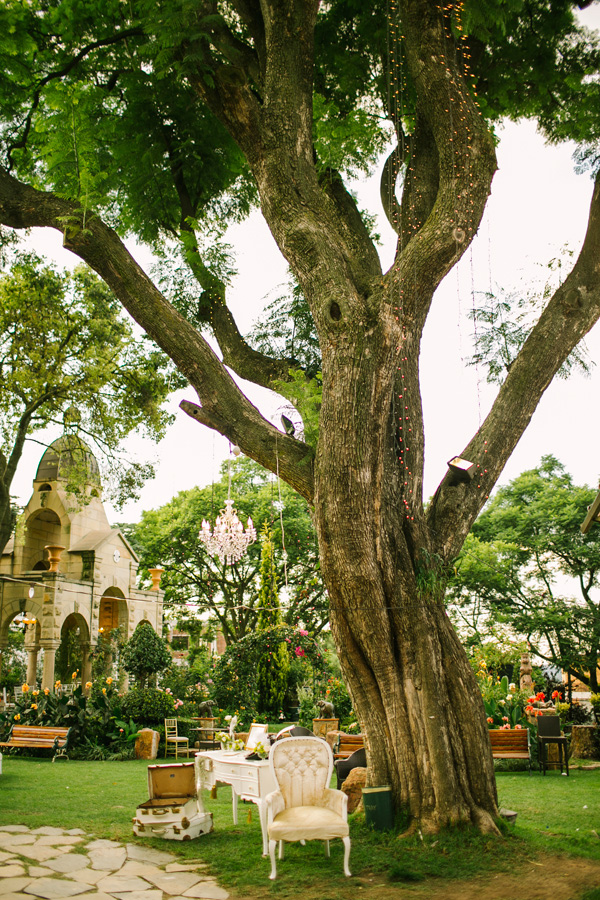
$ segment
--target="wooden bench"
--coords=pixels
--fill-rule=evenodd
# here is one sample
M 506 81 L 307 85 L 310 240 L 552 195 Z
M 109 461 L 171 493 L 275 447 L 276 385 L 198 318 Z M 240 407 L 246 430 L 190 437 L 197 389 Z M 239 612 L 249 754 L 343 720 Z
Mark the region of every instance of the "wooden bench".
M 54 750 L 53 762 L 58 758 L 68 758 L 66 752 L 72 729 L 64 727 L 46 726 L 29 726 L 13 725 L 7 742 L 0 742 L 0 747 L 13 748 L 48 749 Z
M 364 748 L 364 740 L 362 734 L 352 735 L 340 732 L 333 746 L 333 750 L 334 760 L 342 759 L 346 759 L 350 756 L 357 750 Z
M 530 735 L 528 727 L 521 729 L 493 729 L 488 732 L 490 737 L 492 752 L 493 759 L 527 759 L 529 767 L 529 772 L 531 775 L 531 754 Z

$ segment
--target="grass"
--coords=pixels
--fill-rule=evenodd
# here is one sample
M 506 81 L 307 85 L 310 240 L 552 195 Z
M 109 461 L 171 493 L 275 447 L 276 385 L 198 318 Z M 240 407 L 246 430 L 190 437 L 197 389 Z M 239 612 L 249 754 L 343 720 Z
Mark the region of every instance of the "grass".
M 442 885 L 445 880 L 474 877 L 491 871 L 510 872 L 534 854 L 561 854 L 600 860 L 600 801 L 600 770 L 574 770 L 568 779 L 553 771 L 544 776 L 522 772 L 501 772 L 497 777 L 500 805 L 518 811 L 517 825 L 505 827 L 505 840 L 485 838 L 468 829 L 449 830 L 434 837 L 401 839 L 397 832 L 374 833 L 357 814 L 351 821 L 353 879 L 343 878 L 341 842 L 332 842 L 330 860 L 326 859 L 321 844 L 287 845 L 285 859 L 278 867 L 279 877 L 274 884 L 268 881 L 269 862 L 260 855 L 261 838 L 258 812 L 255 805 L 240 803 L 238 827 L 232 825 L 230 788 L 220 786 L 216 800 L 205 795 L 205 807 L 214 813 L 214 832 L 188 844 L 132 837 L 131 820 L 137 806 L 148 797 L 146 761 L 110 762 L 56 761 L 5 755 L 0 783 L 0 824 L 50 825 L 82 829 L 99 837 L 139 842 L 178 854 L 183 859 L 200 857 L 210 864 L 212 874 L 235 896 L 250 900 L 270 897 L 291 898 L 301 894 L 305 900 L 353 900 L 358 891 L 367 890 L 371 896 L 396 896 L 396 886 L 422 893 L 428 884 Z M 585 900 L 600 900 L 600 894 L 593 891 Z

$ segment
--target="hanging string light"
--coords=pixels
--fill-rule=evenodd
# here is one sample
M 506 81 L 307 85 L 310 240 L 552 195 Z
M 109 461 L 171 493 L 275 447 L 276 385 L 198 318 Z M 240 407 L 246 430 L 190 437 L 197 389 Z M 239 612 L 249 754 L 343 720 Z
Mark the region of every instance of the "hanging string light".
M 202 521 L 199 538 L 205 545 L 208 553 L 212 556 L 218 556 L 221 562 L 230 565 L 240 560 L 250 544 L 256 540 L 256 531 L 251 518 L 248 518 L 247 525 L 245 530 L 233 506 L 233 501 L 230 496 L 231 492 L 231 472 L 229 463 L 228 476 L 228 496 L 224 510 L 221 510 L 216 519 L 214 528 L 211 532 L 210 523 L 206 520 Z

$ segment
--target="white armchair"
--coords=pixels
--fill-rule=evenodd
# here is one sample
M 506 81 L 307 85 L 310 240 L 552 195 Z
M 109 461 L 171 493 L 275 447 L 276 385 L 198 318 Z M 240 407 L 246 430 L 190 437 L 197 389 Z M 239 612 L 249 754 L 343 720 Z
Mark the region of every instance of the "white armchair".
M 314 737 L 291 737 L 282 739 L 273 744 L 270 753 L 270 767 L 278 788 L 266 797 L 271 879 L 276 879 L 275 847 L 279 843 L 279 858 L 283 859 L 283 842 L 315 840 L 324 840 L 327 857 L 329 854 L 329 840 L 340 837 L 344 845 L 344 875 L 351 876 L 348 864 L 350 852 L 349 826 L 347 820 L 347 796 L 341 791 L 329 788 L 333 769 L 333 756 L 331 748 L 324 740 Z

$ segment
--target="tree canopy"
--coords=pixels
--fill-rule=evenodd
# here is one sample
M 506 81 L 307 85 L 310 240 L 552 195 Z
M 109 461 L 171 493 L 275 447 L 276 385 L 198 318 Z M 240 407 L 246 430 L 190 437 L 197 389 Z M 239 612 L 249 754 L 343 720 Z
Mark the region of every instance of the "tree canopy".
M 0 274 L 0 523 L 0 546 L 2 550 L 12 533 L 13 517 L 9 491 L 27 439 L 53 425 L 75 430 L 91 442 L 104 466 L 110 495 L 117 503 L 130 497 L 153 472 L 152 465 L 129 460 L 120 448 L 124 439 L 133 431 L 140 430 L 152 440 L 160 440 L 172 418 L 162 406 L 172 388 L 181 383 L 181 378 L 173 369 L 167 357 L 144 337 L 135 336 L 132 324 L 123 316 L 121 306 L 108 287 L 85 266 L 79 265 L 73 273 L 61 272 L 31 252 L 15 254 L 10 269 Z M 77 493 L 78 487 L 76 474 L 68 486 Z
M 565 670 L 598 692 L 597 670 L 600 654 L 600 532 L 597 528 L 584 537 L 579 529 L 597 491 L 576 484 L 555 457 L 545 455 L 537 468 L 524 472 L 497 492 L 475 524 L 465 543 L 457 564 L 452 593 L 459 604 L 468 606 L 481 600 L 484 631 L 495 623 L 509 626 L 518 635 L 525 637 L 536 655 Z
M 480 225 L 496 168 L 494 125 L 504 117 L 535 119 L 549 141 L 576 140 L 582 162 L 597 159 L 600 108 L 599 37 L 578 27 L 573 0 L 435 0 L 330 0 L 172 0 L 94 3 L 3 0 L 0 25 L 7 36 L 0 61 L 0 221 L 9 228 L 48 227 L 62 232 L 64 245 L 91 265 L 187 378 L 199 402 L 182 401 L 182 409 L 200 423 L 227 435 L 247 456 L 276 473 L 313 506 L 321 567 L 330 602 L 330 620 L 345 680 L 366 739 L 369 782 L 388 785 L 414 830 L 468 822 L 485 832 L 497 833 L 498 805 L 485 716 L 476 680 L 444 609 L 445 576 L 555 373 L 600 316 L 600 181 L 594 186 L 587 235 L 570 272 L 551 296 L 515 358 L 484 421 L 460 453 L 473 477 L 446 472 L 429 504 L 422 498 L 425 440 L 419 380 L 420 344 L 436 289 L 467 251 Z M 271 356 L 243 338 L 226 304 L 232 262 L 218 234 L 257 201 L 313 319 L 319 353 L 298 358 L 286 339 Z M 385 146 L 380 200 L 398 239 L 393 264 L 384 272 L 368 216 L 363 215 L 346 183 L 349 173 L 373 171 Z M 242 379 L 286 393 L 305 419 L 302 428 L 279 430 L 246 398 Z M 121 238 L 128 233 L 180 252 L 153 282 L 132 258 Z

